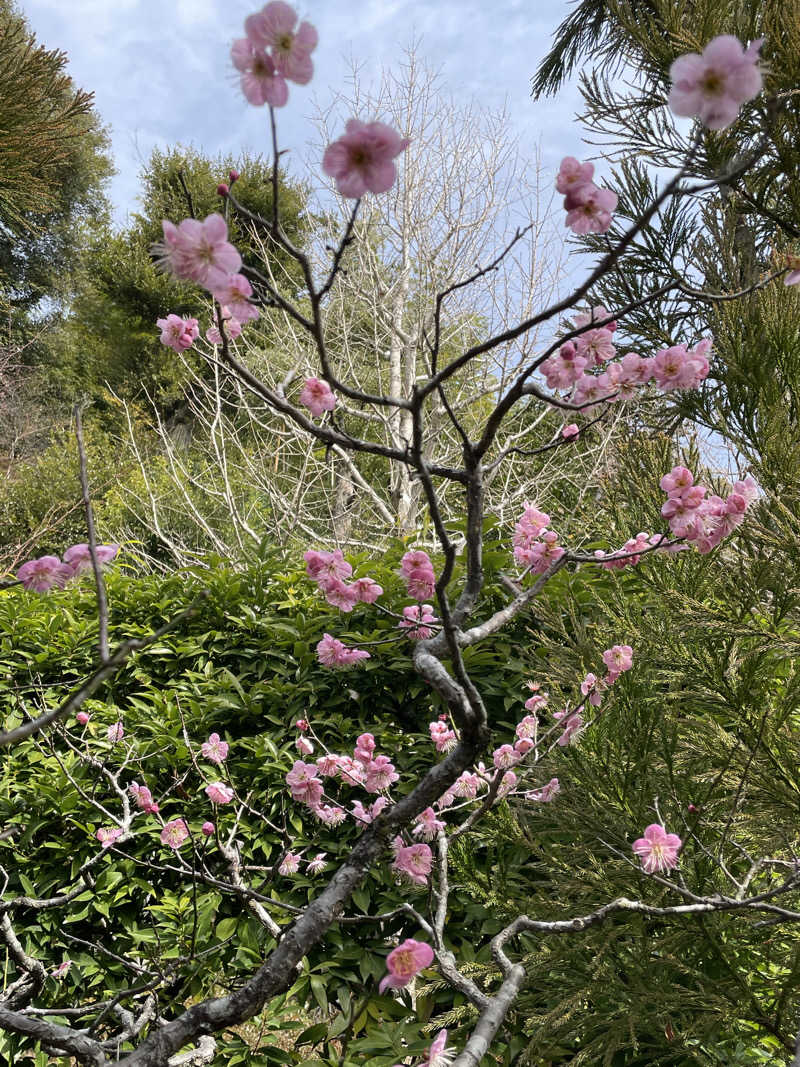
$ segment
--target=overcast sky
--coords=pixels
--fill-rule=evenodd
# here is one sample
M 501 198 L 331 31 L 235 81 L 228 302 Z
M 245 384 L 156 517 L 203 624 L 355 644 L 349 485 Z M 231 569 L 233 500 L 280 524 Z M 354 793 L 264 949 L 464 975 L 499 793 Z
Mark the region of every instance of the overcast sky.
M 66 50 L 75 84 L 95 93 L 97 109 L 111 133 L 117 174 L 110 190 L 118 221 L 136 207 L 140 170 L 154 148 L 189 142 L 211 155 L 241 149 L 267 153 L 265 111 L 245 104 L 228 57 L 231 40 L 243 34 L 243 18 L 261 6 L 252 0 L 18 0 L 41 44 Z M 308 87 L 291 86 L 289 104 L 279 112 L 279 143 L 296 153 L 303 152 L 314 93 L 324 102 L 329 87 L 341 85 L 352 56 L 366 64 L 369 73 L 391 65 L 414 34 L 421 39 L 420 53 L 441 70 L 446 88 L 494 107 L 506 103 L 516 131 L 534 156 L 539 145 L 544 167 L 554 174 L 564 154 L 586 155 L 574 117 L 581 101 L 573 85 L 556 98 L 534 104 L 530 96 L 530 81 L 555 29 L 572 6 L 560 0 L 496 0 L 493 5 L 467 0 L 308 0 L 297 9 L 319 29 L 314 81 Z

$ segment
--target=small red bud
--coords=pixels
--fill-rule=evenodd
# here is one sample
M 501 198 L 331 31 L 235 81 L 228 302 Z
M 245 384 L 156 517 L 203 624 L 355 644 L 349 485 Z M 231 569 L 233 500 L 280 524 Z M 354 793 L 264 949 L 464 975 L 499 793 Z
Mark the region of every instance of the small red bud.
M 225 183 L 220 183 L 217 187 L 217 193 L 222 197 L 226 197 L 229 192 L 229 186 Z
M 688 809 L 687 809 L 689 813 L 693 814 L 698 812 L 698 808 L 692 803 L 688 803 Z
M 296 722 L 296 726 L 299 731 L 304 732 L 308 731 L 309 727 L 307 720 L 301 719 Z
M 232 168 L 229 173 L 229 179 L 231 185 L 240 178 L 240 173 Z

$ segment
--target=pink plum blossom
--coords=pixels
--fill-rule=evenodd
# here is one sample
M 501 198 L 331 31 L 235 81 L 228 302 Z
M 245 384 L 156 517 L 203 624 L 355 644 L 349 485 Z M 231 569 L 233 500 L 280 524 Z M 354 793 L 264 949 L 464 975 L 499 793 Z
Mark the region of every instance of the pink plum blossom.
M 37 559 L 28 561 L 21 565 L 15 575 L 25 590 L 41 593 L 46 592 L 53 588 L 64 588 L 65 584 L 75 575 L 72 568 L 55 556 L 46 555 Z
M 583 717 L 579 711 L 571 712 L 568 709 L 560 712 L 555 712 L 553 716 L 556 721 L 560 721 L 563 728 L 563 731 L 557 740 L 557 744 L 561 747 L 565 747 L 571 744 L 582 732 L 584 725 Z
M 132 781 L 129 787 L 129 792 L 135 800 L 138 807 L 147 813 L 158 813 L 159 807 L 153 800 L 150 789 L 144 785 L 140 785 L 136 781 Z
M 123 723 L 119 721 L 107 727 L 107 739 L 113 744 L 122 740 L 125 734 Z
M 520 760 L 518 755 L 510 744 L 504 744 L 496 749 L 493 754 L 493 762 L 495 767 L 499 769 L 508 769 L 514 766 Z
M 92 563 L 90 547 L 87 543 L 80 543 L 69 547 L 64 553 L 64 563 L 72 569 L 74 576 L 92 569 Z M 97 545 L 95 551 L 98 564 L 102 566 L 110 562 L 118 555 L 120 545 L 115 544 Z
M 432 869 L 433 858 L 431 850 L 428 845 L 420 843 L 399 848 L 396 855 L 392 866 L 395 871 L 403 876 L 414 885 L 425 886 Z
M 367 765 L 364 787 L 370 793 L 386 792 L 393 783 L 399 780 L 399 776 L 388 757 L 380 755 Z
M 278 872 L 284 876 L 295 875 L 299 869 L 300 854 L 296 854 L 289 851 L 285 855 L 281 863 L 278 868 Z
M 438 752 L 446 752 L 454 748 L 457 742 L 457 738 L 455 732 L 444 722 L 437 721 L 429 724 L 429 729 L 432 741 L 433 741 Z
M 426 943 L 417 941 L 413 939 L 406 939 L 393 950 L 389 954 L 386 961 L 388 974 L 380 981 L 379 992 L 383 993 L 387 988 L 392 989 L 402 988 L 409 984 L 420 972 L 430 966 L 434 958 L 433 949 Z
M 189 832 L 185 822 L 181 817 L 170 821 L 165 824 L 161 832 L 160 837 L 162 844 L 166 845 L 176 850 L 180 848 L 189 837 Z
M 335 179 L 339 194 L 348 198 L 360 198 L 365 192 L 382 193 L 390 189 L 396 179 L 396 167 L 393 161 L 409 144 L 408 139 L 401 138 L 395 130 L 380 122 L 363 123 L 356 119 L 347 121 L 345 134 L 327 147 L 323 157 L 323 170 L 325 174 Z
M 603 652 L 602 657 L 604 663 L 610 672 L 617 674 L 629 670 L 632 666 L 633 650 L 631 646 L 625 645 L 615 645 Z
M 591 162 L 581 163 L 574 157 L 569 156 L 562 159 L 556 181 L 556 190 L 562 194 L 568 194 L 583 186 L 591 183 L 595 169 Z
M 317 759 L 317 765 L 318 773 L 323 776 L 330 777 L 334 776 L 338 773 L 339 757 L 331 754 L 325 754 Z
M 426 841 L 431 841 L 436 837 L 439 831 L 445 829 L 446 823 L 436 818 L 435 810 L 431 807 L 427 807 L 417 818 L 412 833 L 416 836 L 421 837 Z
M 101 844 L 104 849 L 111 847 L 123 834 L 123 830 L 117 826 L 110 828 L 99 828 L 96 833 L 96 838 Z
M 606 233 L 611 225 L 611 216 L 617 205 L 618 197 L 613 191 L 603 188 L 599 188 L 590 183 L 579 187 L 565 198 L 565 207 L 567 211 L 565 223 L 575 234 L 582 235 L 589 233 Z
M 465 770 L 451 787 L 456 796 L 462 798 L 474 799 L 483 784 L 481 778 L 476 774 Z
M 155 250 L 163 266 L 171 271 L 177 278 L 196 282 L 211 290 L 225 284 L 229 275 L 237 273 L 241 266 L 241 255 L 227 239 L 227 223 L 221 214 L 213 213 L 204 220 L 184 219 L 177 227 L 166 219 L 161 222 L 165 240 Z
M 303 554 L 306 565 L 306 573 L 313 580 L 319 583 L 334 578 L 341 580 L 350 577 L 352 573 L 352 566 L 344 559 L 342 551 L 338 549 L 331 552 L 309 550 Z
M 789 286 L 800 284 L 800 256 L 790 255 L 786 256 L 788 266 L 790 269 L 784 278 L 784 285 Z
M 316 855 L 313 859 L 309 861 L 306 867 L 306 872 L 310 875 L 316 875 L 323 872 L 328 866 L 325 858 L 327 853 L 323 852 Z
M 415 640 L 425 640 L 431 638 L 435 632 L 431 627 L 439 621 L 434 614 L 432 605 L 426 603 L 408 606 L 402 609 L 403 618 L 398 622 L 398 627 L 404 630 L 406 636 Z
M 331 827 L 339 825 L 345 821 L 347 817 L 347 813 L 342 807 L 334 805 L 323 805 L 316 808 L 312 809 L 315 816 L 324 824 Z
M 419 1067 L 449 1067 L 456 1054 L 455 1049 L 446 1047 L 448 1030 L 444 1029 L 439 1032 L 426 1053 L 425 1059 L 420 1063 Z
M 357 823 L 371 824 L 385 808 L 389 806 L 390 802 L 385 796 L 379 796 L 372 804 L 365 807 L 361 801 L 353 801 L 353 816 Z
M 90 715 L 83 711 L 79 711 L 76 715 L 76 720 L 79 725 L 84 726 L 88 723 L 90 719 Z
M 365 650 L 356 649 L 347 647 L 340 641 L 326 632 L 316 647 L 317 656 L 319 661 L 322 665 L 337 668 L 346 668 L 354 666 L 360 662 L 370 658 L 370 654 Z
M 286 776 L 286 781 L 290 788 L 293 798 L 312 807 L 316 806 L 322 794 L 322 784 L 317 780 L 318 770 L 317 766 L 299 760 L 294 762 L 292 769 Z
M 341 778 L 344 783 L 350 785 L 363 785 L 366 779 L 366 769 L 364 765 L 360 760 L 347 756 L 342 756 L 338 758 L 338 771 Z
M 509 770 L 503 775 L 498 792 L 498 797 L 502 798 L 506 796 L 514 790 L 517 784 L 517 776 L 513 771 Z
M 202 743 L 201 748 L 202 755 L 209 761 L 216 764 L 221 764 L 226 760 L 229 750 L 229 746 L 226 742 L 222 741 L 217 733 L 211 733 L 207 741 Z
M 157 319 L 156 324 L 161 331 L 160 338 L 161 343 L 177 352 L 183 351 L 191 347 L 199 334 L 198 322 L 196 318 L 183 319 L 175 314 L 170 314 L 165 318 Z
M 307 738 L 303 736 L 299 736 L 295 742 L 295 746 L 301 756 L 307 756 L 313 754 L 314 746 L 312 742 Z
M 650 874 L 658 872 L 665 873 L 675 868 L 678 863 L 678 854 L 682 846 L 681 838 L 675 834 L 666 832 L 664 827 L 658 824 L 651 824 L 645 829 L 643 837 L 634 841 L 632 848 L 641 861 L 644 872 Z
M 612 359 L 616 354 L 617 350 L 612 340 L 613 332 L 606 327 L 589 330 L 579 335 L 575 340 L 578 356 L 583 358 L 584 362 L 588 362 L 594 366 L 600 366 Z
M 72 960 L 66 959 L 51 972 L 51 977 L 57 980 L 62 980 L 67 974 L 72 964 Z
M 233 798 L 234 791 L 230 786 L 218 781 L 209 784 L 205 788 L 205 792 L 213 804 L 218 805 L 228 804 Z
M 540 788 L 536 790 L 532 790 L 526 793 L 526 797 L 537 802 L 547 803 L 553 800 L 560 791 L 560 785 L 558 777 L 553 777 L 550 781 Z
M 762 78 L 758 65 L 759 51 L 764 38 L 756 40 L 745 50 L 741 42 L 734 36 L 723 35 L 714 38 L 705 48 L 702 54 L 689 53 L 675 60 L 670 69 L 670 76 L 673 83 L 668 102 L 673 113 L 682 117 L 698 117 L 706 127 L 716 130 L 724 129 L 737 118 L 741 105 L 755 97 L 762 87 Z
M 266 104 L 272 107 L 283 107 L 288 101 L 288 87 L 284 75 L 278 68 L 273 57 L 247 37 L 235 40 L 231 48 L 231 59 L 235 68 L 240 72 L 240 85 L 246 100 L 252 105 L 257 107 Z
M 527 715 L 517 724 L 515 732 L 518 739 L 531 739 L 537 737 L 538 727 L 538 721 L 535 715 Z
M 365 732 L 356 738 L 356 745 L 354 751 L 354 758 L 364 764 L 369 764 L 373 759 L 376 746 L 375 738 L 371 733 Z
M 358 601 L 369 604 L 375 603 L 379 596 L 383 595 L 383 589 L 379 584 L 369 577 L 363 577 L 355 580 L 352 584 L 351 587 L 357 597 Z
M 358 593 L 351 585 L 349 586 L 340 580 L 335 578 L 322 580 L 318 583 L 320 588 L 324 593 L 328 603 L 344 612 L 350 612 L 359 601 Z
M 236 321 L 240 324 L 259 318 L 259 311 L 250 301 L 253 291 L 249 281 L 242 273 L 232 273 L 219 285 L 212 290 L 213 297 L 229 312 L 225 317 Z
M 313 64 L 310 56 L 318 42 L 317 30 L 305 20 L 297 26 L 298 17 L 294 9 L 282 0 L 272 0 L 258 13 L 247 17 L 245 21 L 245 31 L 249 40 L 257 47 L 270 50 L 277 67 L 286 78 L 300 85 L 308 84 L 313 75 Z
M 569 440 L 577 437 L 579 433 L 579 428 L 577 424 L 571 423 L 563 427 L 561 431 L 562 438 Z
M 314 417 L 319 417 L 326 411 L 332 411 L 336 404 L 336 397 L 327 382 L 315 377 L 311 377 L 306 380 L 299 397 L 300 402 L 309 409 Z

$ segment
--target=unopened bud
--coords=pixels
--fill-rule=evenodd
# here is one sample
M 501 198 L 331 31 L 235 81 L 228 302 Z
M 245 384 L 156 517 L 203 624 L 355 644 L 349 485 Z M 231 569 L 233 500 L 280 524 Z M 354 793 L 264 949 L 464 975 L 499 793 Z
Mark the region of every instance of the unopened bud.
M 240 178 L 240 174 L 237 170 L 231 169 L 229 172 L 229 180 L 231 185 Z
M 229 186 L 225 183 L 220 183 L 217 187 L 217 193 L 222 197 L 226 197 L 229 193 Z

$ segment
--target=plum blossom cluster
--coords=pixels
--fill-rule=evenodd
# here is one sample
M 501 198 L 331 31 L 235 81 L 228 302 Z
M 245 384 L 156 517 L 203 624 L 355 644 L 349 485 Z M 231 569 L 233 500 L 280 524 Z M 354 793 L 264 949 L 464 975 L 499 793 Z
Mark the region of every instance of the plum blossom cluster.
M 573 319 L 574 328 L 583 330 L 572 340 L 565 341 L 558 351 L 542 362 L 540 369 L 550 390 L 568 393 L 570 402 L 591 411 L 600 402 L 626 401 L 632 399 L 638 390 L 653 383 L 662 392 L 698 388 L 709 372 L 708 353 L 713 345 L 710 339 L 701 340 L 692 350 L 682 343 L 659 350 L 654 357 L 645 358 L 631 351 L 618 360 L 613 337 L 617 325 L 603 306 L 597 306 Z M 593 322 L 604 322 L 602 326 L 587 328 Z M 571 426 L 573 433 L 578 427 Z
M 157 326 L 161 329 L 160 339 L 161 343 L 177 352 L 182 352 L 192 347 L 199 334 L 199 327 L 197 318 L 184 318 L 172 313 L 163 318 L 157 319 Z
M 565 225 L 578 235 L 607 232 L 611 225 L 612 213 L 616 208 L 619 196 L 611 190 L 599 187 L 593 182 L 594 166 L 590 162 L 582 163 L 569 155 L 562 160 L 556 180 L 556 190 L 565 196 L 563 206 L 566 212 Z
M 358 826 L 369 825 L 392 803 L 389 792 L 400 777 L 388 756 L 376 753 L 376 743 L 372 733 L 364 733 L 357 738 L 352 757 L 327 752 L 311 764 L 298 759 L 285 777 L 293 800 L 306 806 L 319 821 L 328 826 L 340 825 L 350 816 Z M 424 886 L 432 868 L 432 852 L 424 843 L 407 844 L 398 836 L 393 845 L 393 870 L 413 885 Z M 326 803 L 324 779 L 338 779 L 338 786 L 361 789 L 377 797 L 370 804 L 359 798 L 351 801 L 352 812 L 348 813 L 341 802 Z M 431 809 L 418 818 L 414 833 L 430 840 L 442 825 Z M 298 749 L 305 755 L 311 755 L 313 746 L 305 734 L 309 727 L 306 720 L 299 720 L 302 724 L 297 742 Z
M 593 673 L 587 673 L 580 686 L 582 698 L 575 707 L 568 706 L 552 714 L 553 726 L 545 735 L 541 734 L 538 713 L 549 703 L 549 696 L 541 691 L 536 683 L 528 683 L 533 695 L 527 699 L 524 706 L 527 713 L 515 727 L 516 738 L 513 744 L 505 743 L 494 750 L 492 760 L 495 770 L 506 772 L 501 787 L 501 795 L 517 789 L 517 778 L 512 770 L 531 752 L 538 758 L 538 745 L 557 730 L 558 734 L 555 743 L 562 748 L 569 745 L 580 736 L 586 726 L 584 718 L 587 703 L 594 707 L 600 706 L 604 692 L 614 685 L 623 672 L 631 669 L 633 662 L 633 649 L 628 645 L 615 645 L 603 652 L 602 657 L 606 670 L 604 677 L 599 678 Z M 524 793 L 525 798 L 540 802 L 550 802 L 560 790 L 559 779 L 553 778 L 544 786 Z M 464 784 L 460 779 L 451 789 L 450 804 L 458 796 L 470 795 L 463 791 Z M 486 777 L 485 771 L 479 765 L 474 784 L 480 790 Z M 470 794 L 475 797 L 477 790 Z
M 304 555 L 307 576 L 315 582 L 330 604 L 345 612 L 350 612 L 359 603 L 373 604 L 383 592 L 382 586 L 366 576 L 348 584 L 344 581 L 352 576 L 352 566 L 343 556 L 341 550 L 337 549 L 332 552 L 312 550 L 307 551 Z M 350 665 L 348 664 L 327 664 L 331 665 Z
M 65 551 L 63 561 L 56 556 L 46 555 L 23 563 L 16 573 L 16 578 L 27 591 L 43 593 L 55 588 L 64 588 L 66 583 L 92 568 L 91 552 L 88 544 L 82 543 L 71 546 Z M 112 561 L 119 553 L 119 545 L 96 545 L 96 556 L 99 564 L 104 565 Z
M 676 466 L 660 480 L 660 486 L 668 498 L 661 509 L 662 516 L 667 519 L 672 534 L 692 545 L 703 554 L 709 553 L 741 524 L 747 509 L 756 498 L 758 491 L 755 481 L 750 477 L 736 482 L 726 499 L 715 494 L 709 495 L 707 487 L 695 483 L 693 474 L 684 466 Z
M 746 50 L 736 36 L 722 35 L 711 40 L 701 54 L 693 53 L 685 54 L 674 61 L 670 69 L 672 86 L 667 103 L 675 115 L 683 117 L 696 117 L 707 127 L 714 130 L 724 129 L 735 121 L 742 105 L 756 96 L 762 88 L 762 77 L 758 64 L 760 51 L 764 38 L 755 39 Z
M 240 271 L 242 261 L 239 252 L 228 240 L 227 222 L 220 213 L 213 213 L 202 220 L 188 218 L 176 225 L 168 220 L 162 220 L 163 241 L 153 247 L 162 267 L 181 280 L 194 282 L 206 288 L 220 307 L 221 318 L 225 321 L 227 334 L 232 337 L 239 336 L 243 324 L 259 317 L 258 310 L 251 301 L 253 291 L 249 281 Z M 196 319 L 184 320 L 172 314 L 158 321 L 162 342 L 178 352 L 190 347 L 197 334 Z M 218 344 L 222 341 L 220 329 L 214 325 L 206 335 L 211 343 Z M 180 332 L 180 323 L 189 324 Z
M 405 553 L 401 560 L 400 571 L 401 576 L 405 579 L 409 596 L 418 601 L 422 601 L 435 596 L 435 575 L 433 565 L 427 553 L 422 550 L 415 550 Z
M 298 24 L 298 16 L 292 7 L 281 0 L 272 0 L 261 11 L 246 17 L 244 27 L 246 36 L 234 41 L 231 50 L 231 59 L 240 76 L 240 84 L 246 100 L 254 106 L 283 107 L 288 101 L 288 80 L 300 85 L 308 84 L 313 75 L 313 63 L 310 57 L 318 42 L 317 30 L 305 20 Z
M 559 545 L 557 533 L 549 528 L 550 516 L 540 511 L 532 504 L 526 503 L 523 513 L 515 525 L 513 542 L 514 548 L 514 559 L 532 573 L 542 574 L 564 556 L 565 549 Z

